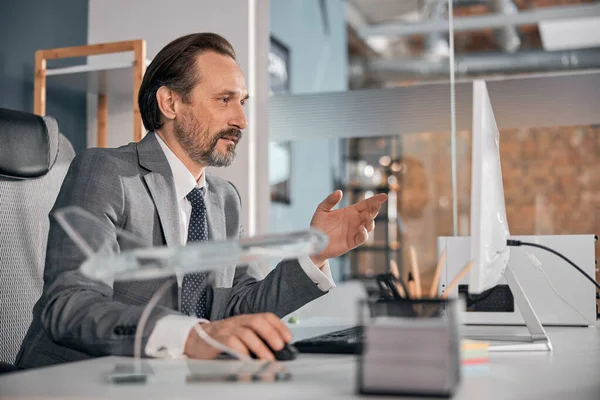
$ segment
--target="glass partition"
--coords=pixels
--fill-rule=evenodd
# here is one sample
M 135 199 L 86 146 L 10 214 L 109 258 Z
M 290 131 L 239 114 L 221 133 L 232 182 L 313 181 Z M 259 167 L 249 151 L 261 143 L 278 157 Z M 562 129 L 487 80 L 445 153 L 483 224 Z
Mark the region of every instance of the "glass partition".
M 423 276 L 424 291 L 437 260 L 436 237 L 444 235 L 469 235 L 472 102 L 472 80 L 485 78 L 501 135 L 503 177 L 509 223 L 512 234 L 594 233 L 600 226 L 592 217 L 596 201 L 592 168 L 600 115 L 600 46 L 572 29 L 564 32 L 570 39 L 559 44 L 553 30 L 562 21 L 600 17 L 600 7 L 592 2 L 576 0 L 495 0 L 483 1 L 413 0 L 399 1 L 367 0 L 271 0 L 272 82 L 287 76 L 287 84 L 273 89 L 270 105 L 270 177 L 273 183 L 270 227 L 275 231 L 306 228 L 318 203 L 334 189 L 344 190 L 344 205 L 382 191 L 391 197 L 376 222 L 376 229 L 364 246 L 331 263 L 336 281 L 367 276 L 388 271 L 396 264 L 406 277 L 412 247 Z

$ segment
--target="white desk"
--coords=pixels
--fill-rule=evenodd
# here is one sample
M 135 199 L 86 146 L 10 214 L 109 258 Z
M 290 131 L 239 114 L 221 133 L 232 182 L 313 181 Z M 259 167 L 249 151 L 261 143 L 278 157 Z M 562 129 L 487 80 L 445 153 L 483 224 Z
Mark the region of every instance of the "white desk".
M 185 379 L 191 368 L 206 368 L 208 362 L 193 362 L 175 361 L 149 360 L 155 374 L 149 383 L 124 385 L 106 384 L 105 377 L 119 359 L 115 357 L 109 357 L 16 373 L 0 377 L 0 396 L 15 397 L 62 398 L 161 399 L 312 399 L 343 399 L 355 396 L 355 378 L 356 356 L 330 356 L 300 355 L 296 361 L 284 363 L 294 377 L 291 382 L 259 383 L 186 383 Z M 600 331 L 599 326 L 588 328 L 547 328 L 555 349 L 552 353 L 497 353 L 491 354 L 488 370 L 475 373 L 464 373 L 461 385 L 454 399 L 538 399 L 542 400 L 565 399 L 600 400 Z M 507 329 L 524 333 L 522 328 L 502 328 L 493 333 L 505 333 Z

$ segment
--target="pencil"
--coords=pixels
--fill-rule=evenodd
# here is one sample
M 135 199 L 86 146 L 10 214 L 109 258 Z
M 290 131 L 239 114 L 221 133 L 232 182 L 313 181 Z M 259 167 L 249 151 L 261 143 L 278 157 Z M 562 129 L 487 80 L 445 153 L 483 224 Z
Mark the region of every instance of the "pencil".
M 413 273 L 415 286 L 415 291 L 414 295 L 417 297 L 414 297 L 418 299 L 422 297 L 422 289 L 421 284 L 420 273 L 417 260 L 417 255 L 414 246 L 410 245 L 409 250 L 410 248 L 410 255 L 411 269 Z
M 446 248 L 444 248 L 441 254 L 436 267 L 433 278 L 432 283 L 430 287 L 429 298 L 433 298 L 437 297 L 439 280 L 442 268 L 445 263 L 446 253 Z
M 469 261 L 457 275 L 451 283 L 449 284 L 444 292 L 441 296 L 441 298 L 446 299 L 451 291 L 457 286 L 470 269 L 472 265 L 472 261 Z

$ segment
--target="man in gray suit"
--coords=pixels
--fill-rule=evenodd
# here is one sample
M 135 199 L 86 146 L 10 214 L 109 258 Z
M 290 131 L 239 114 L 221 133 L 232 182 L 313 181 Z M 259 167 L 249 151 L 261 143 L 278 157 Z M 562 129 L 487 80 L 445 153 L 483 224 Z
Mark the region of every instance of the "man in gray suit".
M 198 336 L 198 327 L 211 338 L 239 352 L 273 360 L 272 350 L 280 350 L 292 335 L 279 318 L 324 294 L 333 286 L 327 260 L 340 255 L 363 243 L 374 228 L 374 219 L 387 196 L 380 195 L 334 211 L 343 194 L 336 190 L 318 206 L 310 225 L 329 235 L 328 247 L 319 255 L 282 262 L 262 280 L 244 268 L 224 267 L 218 270 L 211 285 L 205 290 L 202 284 L 203 274 L 188 274 L 171 278 L 128 282 L 105 282 L 89 280 L 77 271 L 86 258 L 52 217 L 48 240 L 43 293 L 33 310 L 33 320 L 17 358 L 19 366 L 34 367 L 104 355 L 133 355 L 135 331 L 143 309 L 159 287 L 166 285 L 170 288 L 151 313 L 143 331 L 142 349 L 145 356 L 214 358 L 220 351 Z M 215 34 L 205 33 L 185 36 L 170 43 L 154 58 L 145 75 L 139 92 L 139 106 L 144 124 L 149 131 L 143 140 L 115 149 L 88 149 L 74 159 L 52 211 L 68 206 L 79 206 L 109 226 L 132 233 L 148 246 L 175 246 L 198 240 L 237 238 L 241 235 L 240 198 L 233 184 L 205 172 L 207 166 L 228 166 L 233 162 L 236 146 L 247 123 L 242 109 L 248 97 L 243 74 L 235 60 L 233 48 L 225 39 Z M 127 250 L 127 244 L 111 229 L 100 231 L 100 240 L 115 251 Z

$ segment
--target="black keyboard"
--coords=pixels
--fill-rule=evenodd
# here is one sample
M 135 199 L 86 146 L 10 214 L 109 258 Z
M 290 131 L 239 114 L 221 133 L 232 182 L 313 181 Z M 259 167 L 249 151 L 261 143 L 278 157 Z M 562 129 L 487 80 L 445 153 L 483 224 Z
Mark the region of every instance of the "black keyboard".
M 302 353 L 316 353 L 339 354 L 360 354 L 362 350 L 363 338 L 364 339 L 362 325 L 332 332 L 318 336 L 298 341 L 292 344 Z

